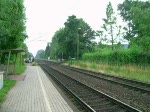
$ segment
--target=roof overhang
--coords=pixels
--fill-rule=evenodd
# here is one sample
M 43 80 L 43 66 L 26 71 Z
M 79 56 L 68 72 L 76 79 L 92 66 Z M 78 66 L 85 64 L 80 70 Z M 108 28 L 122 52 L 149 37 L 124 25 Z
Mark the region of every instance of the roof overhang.
M 1 51 L 5 54 L 9 54 L 10 51 L 11 53 L 12 54 L 17 54 L 23 52 L 25 52 L 25 50 L 21 49 L 10 49 L 12 50 Z

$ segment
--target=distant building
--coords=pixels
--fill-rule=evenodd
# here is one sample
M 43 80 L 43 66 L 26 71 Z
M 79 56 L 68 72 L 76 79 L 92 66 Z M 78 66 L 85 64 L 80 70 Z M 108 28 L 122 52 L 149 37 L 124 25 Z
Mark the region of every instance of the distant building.
M 129 48 L 129 44 L 121 44 L 125 49 Z

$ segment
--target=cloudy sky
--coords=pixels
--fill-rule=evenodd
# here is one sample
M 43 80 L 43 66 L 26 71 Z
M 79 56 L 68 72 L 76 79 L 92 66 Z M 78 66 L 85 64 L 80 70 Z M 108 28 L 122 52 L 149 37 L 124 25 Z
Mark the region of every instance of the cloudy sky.
M 35 56 L 37 51 L 40 49 L 45 49 L 47 42 L 51 42 L 52 37 L 57 30 L 62 27 L 66 21 L 68 17 L 68 16 L 75 15 L 78 17 L 76 18 L 83 18 L 85 22 L 87 22 L 93 29 L 94 30 L 100 30 L 100 28 L 103 23 L 102 18 L 104 18 L 106 17 L 105 13 L 108 2 L 111 1 L 114 9 L 115 11 L 117 8 L 118 3 L 122 3 L 124 1 L 122 0 L 75 0 L 25 0 L 24 2 L 26 10 L 26 16 L 27 20 L 26 24 L 27 30 L 27 35 L 30 37 L 24 42 L 27 44 L 29 51 L 30 52 Z

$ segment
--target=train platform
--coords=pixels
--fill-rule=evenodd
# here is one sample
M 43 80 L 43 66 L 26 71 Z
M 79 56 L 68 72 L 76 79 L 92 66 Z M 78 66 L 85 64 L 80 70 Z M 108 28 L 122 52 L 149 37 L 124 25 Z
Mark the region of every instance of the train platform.
M 24 74 L 22 75 L 26 75 L 25 79 L 22 81 L 17 81 L 16 85 L 12 88 L 10 92 L 9 92 L 5 101 L 2 105 L 0 109 L 0 112 L 75 112 L 73 111 L 77 112 L 78 110 L 76 107 L 69 103 L 68 102 L 59 91 L 56 87 L 52 80 L 49 79 L 42 69 L 38 66 L 27 66 L 27 68 Z

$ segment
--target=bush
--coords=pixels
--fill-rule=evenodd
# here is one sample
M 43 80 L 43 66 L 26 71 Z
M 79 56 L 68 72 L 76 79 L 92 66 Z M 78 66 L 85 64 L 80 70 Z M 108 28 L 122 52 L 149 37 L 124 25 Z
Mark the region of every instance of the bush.
M 0 106 L 1 104 L 4 100 L 5 100 L 6 96 L 9 91 L 16 83 L 16 81 L 8 80 L 4 80 L 4 86 L 0 91 Z
M 114 51 L 113 51 L 109 49 L 101 49 L 100 51 L 93 53 L 87 53 L 83 54 L 82 59 L 83 60 L 93 61 L 96 62 L 96 61 L 101 62 L 110 63 L 125 64 L 133 63 L 136 64 L 150 64 L 150 53 L 146 53 L 141 50 L 141 49 L 137 47 L 132 47 L 134 48 L 126 49 L 121 49 Z

